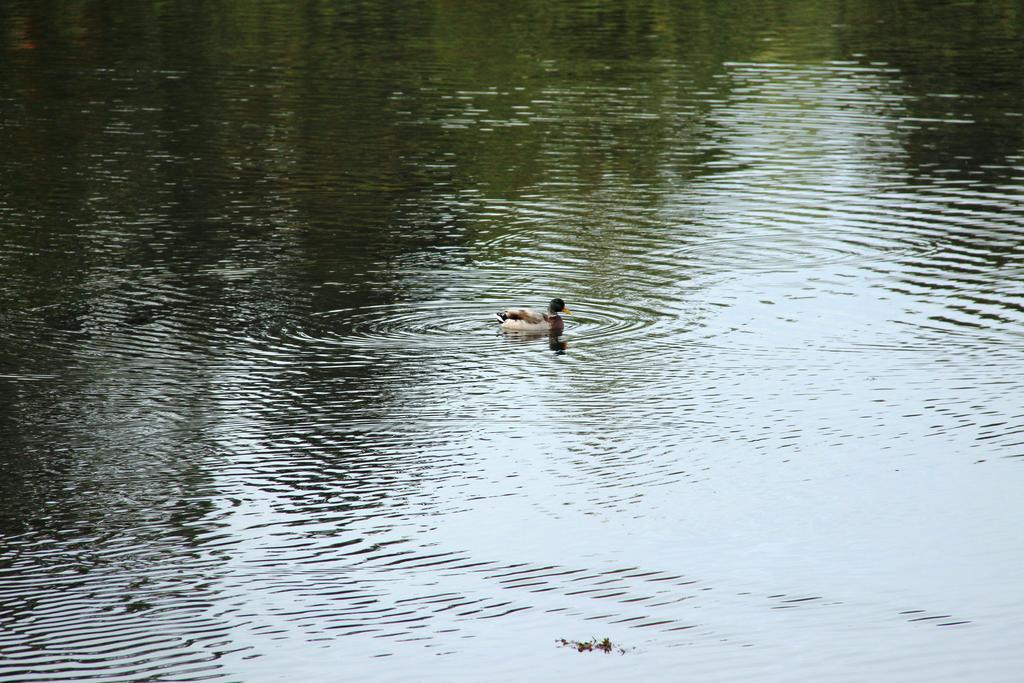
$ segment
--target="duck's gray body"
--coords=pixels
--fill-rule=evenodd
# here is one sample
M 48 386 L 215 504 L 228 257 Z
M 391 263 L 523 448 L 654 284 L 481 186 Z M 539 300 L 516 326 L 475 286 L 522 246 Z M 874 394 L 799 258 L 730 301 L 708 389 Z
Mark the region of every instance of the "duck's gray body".
M 515 308 L 509 309 L 495 314 L 501 325 L 502 329 L 514 331 L 560 332 L 564 327 L 564 322 L 560 314 L 563 310 L 567 314 L 572 314 L 561 299 L 553 299 L 547 312 L 526 308 Z
M 496 314 L 496 318 L 500 321 L 502 329 L 517 331 L 556 331 L 564 328 L 564 322 L 560 315 L 541 312 L 531 309 L 521 308 L 519 309 L 510 309 Z

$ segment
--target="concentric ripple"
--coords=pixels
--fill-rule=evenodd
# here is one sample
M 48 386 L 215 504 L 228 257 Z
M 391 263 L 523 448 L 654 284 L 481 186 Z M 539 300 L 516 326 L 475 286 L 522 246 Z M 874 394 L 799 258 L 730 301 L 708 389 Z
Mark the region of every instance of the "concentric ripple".
M 487 302 L 472 303 L 438 300 L 434 301 L 412 301 L 399 304 L 368 306 L 357 308 L 337 309 L 316 313 L 317 322 L 325 328 L 325 339 L 340 345 L 373 345 L 377 343 L 419 345 L 427 343 L 441 345 L 466 343 L 459 338 L 480 331 L 488 309 Z M 296 331 L 296 338 L 310 340 L 314 338 Z M 499 310 L 495 303 L 493 310 Z
M 494 317 L 494 313 L 516 305 L 509 298 L 472 301 L 410 301 L 400 304 L 338 309 L 315 313 L 310 318 L 316 325 L 305 330 L 300 326 L 282 329 L 277 336 L 284 343 L 322 348 L 392 348 L 449 350 L 465 347 L 467 343 L 482 343 L 487 335 L 492 336 L 500 327 Z M 572 305 L 572 316 L 566 316 L 565 335 L 576 341 L 603 342 L 625 337 L 634 339 L 646 329 L 656 325 L 662 317 L 656 310 L 610 302 L 588 299 L 583 303 Z

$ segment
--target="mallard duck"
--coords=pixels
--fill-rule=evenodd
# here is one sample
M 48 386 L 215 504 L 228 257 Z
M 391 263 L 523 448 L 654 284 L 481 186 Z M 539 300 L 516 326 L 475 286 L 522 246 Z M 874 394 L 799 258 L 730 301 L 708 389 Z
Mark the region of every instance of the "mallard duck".
M 556 298 L 550 302 L 547 313 L 527 308 L 513 308 L 495 314 L 504 330 L 542 332 L 560 332 L 564 327 L 564 322 L 560 314 L 571 315 L 571 311 L 566 307 L 564 300 Z

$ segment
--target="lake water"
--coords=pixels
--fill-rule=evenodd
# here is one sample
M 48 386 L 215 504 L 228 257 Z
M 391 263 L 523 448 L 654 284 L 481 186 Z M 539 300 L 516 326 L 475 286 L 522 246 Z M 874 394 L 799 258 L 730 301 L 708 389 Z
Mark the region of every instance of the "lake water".
M 1024 15 L 1018 2 L 414 2 L 13 2 L 0 5 L 0 674 L 2 681 L 936 681 L 1019 681 L 1024 669 L 1024 499 Z M 560 295 L 573 311 L 560 338 L 501 334 L 492 313 L 513 305 L 542 306 Z M 610 638 L 615 652 L 578 652 L 557 642 Z

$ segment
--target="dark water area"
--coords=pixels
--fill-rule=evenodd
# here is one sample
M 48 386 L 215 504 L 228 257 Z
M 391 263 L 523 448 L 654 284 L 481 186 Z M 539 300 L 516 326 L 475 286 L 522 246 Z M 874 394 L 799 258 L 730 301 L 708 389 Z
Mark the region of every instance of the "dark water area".
M 1019 2 L 209 2 L 11 1 L 0 10 L 0 681 L 363 681 L 371 680 L 1018 681 L 1024 666 L 1024 537 L 1024 9 Z M 503 334 L 492 314 L 511 305 L 543 306 L 557 295 L 574 311 L 560 337 Z M 556 642 L 607 637 L 625 652 L 577 652 Z

